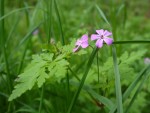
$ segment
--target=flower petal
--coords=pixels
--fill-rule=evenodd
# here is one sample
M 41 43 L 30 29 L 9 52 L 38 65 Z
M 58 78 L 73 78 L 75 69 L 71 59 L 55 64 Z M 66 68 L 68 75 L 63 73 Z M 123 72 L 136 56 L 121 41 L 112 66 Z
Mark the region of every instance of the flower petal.
M 96 34 L 92 34 L 91 36 L 91 40 L 95 40 L 100 38 L 100 36 Z
M 96 45 L 99 49 L 100 48 L 103 46 L 103 39 L 99 39 L 96 41 Z
M 81 45 L 81 40 L 79 39 L 77 40 L 75 45 Z
M 87 48 L 89 44 L 87 43 L 89 42 L 83 42 L 81 45 L 82 48 Z
M 88 41 L 88 35 L 84 34 L 86 35 L 84 35 L 81 37 L 81 41 Z
M 104 30 L 102 29 L 100 30 L 96 30 L 96 31 L 99 35 L 103 35 L 104 34 Z
M 74 51 L 72 52 L 76 52 L 79 48 L 79 46 L 78 46 L 72 50 Z
M 104 32 L 104 36 L 107 36 L 105 37 L 110 36 L 112 35 L 112 32 L 110 32 L 106 30 Z
M 107 45 L 111 45 L 113 43 L 113 39 L 112 38 L 104 37 L 104 39 L 103 39 L 106 43 Z

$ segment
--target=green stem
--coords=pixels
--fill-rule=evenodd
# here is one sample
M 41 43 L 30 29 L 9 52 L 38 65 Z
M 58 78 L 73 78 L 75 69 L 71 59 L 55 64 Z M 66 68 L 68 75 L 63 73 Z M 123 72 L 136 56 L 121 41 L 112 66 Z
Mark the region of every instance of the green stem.
M 8 60 L 7 58 L 6 47 L 4 45 L 4 56 L 6 65 L 7 75 L 8 91 L 10 95 L 11 94 L 12 84 L 10 76 L 10 72 Z M 10 112 L 12 108 L 13 107 L 14 107 L 13 101 L 9 102 L 8 106 L 7 113 L 11 113 Z
M 70 67 L 67 68 L 71 71 L 69 72 L 73 72 L 72 73 L 79 82 L 80 80 L 80 79 Z
M 39 113 L 41 113 L 43 100 L 44 90 L 44 86 L 43 84 L 42 88 L 40 100 Z
M 19 66 L 17 75 L 19 75 L 23 66 L 26 54 L 28 47 L 28 46 L 30 43 L 30 39 L 28 39 L 24 49 L 23 53 L 20 64 Z
M 7 57 L 6 48 L 4 46 L 4 56 L 6 65 L 7 75 L 8 89 L 10 95 L 11 91 L 11 87 L 12 89 L 11 85 L 10 72 L 9 65 Z
M 70 87 L 69 80 L 69 76 L 68 71 L 70 70 L 67 70 L 66 81 L 66 87 L 67 85 L 66 93 L 67 91 L 66 100 L 66 108 L 68 108 L 68 104 L 69 106 L 68 102 L 69 103 L 70 96 L 69 98 L 70 94 L 70 89 L 69 85 Z
M 83 73 L 85 74 L 83 75 L 79 85 L 78 89 L 75 94 L 72 100 L 67 113 L 71 113 L 72 110 L 78 97 L 83 86 L 87 76 L 90 69 L 95 56 L 98 51 L 98 48 L 95 48 L 92 53 L 89 59 L 85 70 L 87 70 Z
M 108 99 L 103 96 L 100 95 L 93 90 L 88 86 L 84 85 L 83 88 L 88 94 L 94 102 L 100 102 L 104 104 L 105 106 L 111 110 L 113 108 L 114 108 L 115 105 Z M 77 76 L 75 72 L 71 71 L 72 74 L 76 77 Z M 79 81 L 80 83 L 80 79 L 75 78 Z
M 4 19 L 0 21 L 0 45 L 3 50 L 2 50 L 4 53 L 4 59 L 5 61 L 7 74 L 5 75 L 7 75 L 8 89 L 9 95 L 11 92 L 11 87 L 10 72 L 8 60 L 7 54 L 6 50 L 7 48 L 5 44 L 6 40 L 4 39 L 6 38 L 5 35 L 5 27 L 4 29 L 5 20 Z M 0 17 L 4 16 L 4 0 L 0 0 Z
M 100 77 L 99 72 L 99 66 L 98 55 L 98 51 L 97 54 L 97 64 L 98 76 L 98 84 L 99 82 L 99 75 Z
M 134 41 L 116 41 L 112 43 L 115 44 L 131 44 L 129 43 L 133 44 L 146 43 L 150 43 L 150 41 L 148 39 L 147 41 L 143 40 L 136 40 Z

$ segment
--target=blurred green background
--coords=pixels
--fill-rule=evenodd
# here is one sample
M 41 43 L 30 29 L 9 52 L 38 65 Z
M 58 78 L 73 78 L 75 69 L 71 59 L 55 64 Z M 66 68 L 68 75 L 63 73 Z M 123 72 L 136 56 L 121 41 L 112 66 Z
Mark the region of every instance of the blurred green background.
M 39 97 L 41 89 L 34 89 L 28 92 L 18 99 L 12 102 L 8 102 L 8 98 L 11 93 L 16 82 L 15 81 L 17 77 L 31 60 L 31 56 L 34 54 L 40 53 L 44 44 L 49 42 L 54 43 L 61 42 L 64 36 L 65 43 L 69 44 L 73 38 L 74 39 L 80 38 L 82 34 L 88 33 L 90 35 L 95 32 L 96 29 L 106 29 L 114 31 L 114 36 L 115 41 L 138 40 L 150 40 L 150 0 L 73 0 L 56 0 L 56 5 L 54 4 L 54 0 L 0 0 L 0 68 L 0 113 L 4 113 L 7 112 L 12 113 L 16 113 L 37 112 L 36 110 L 38 105 Z M 45 93 L 45 107 L 42 113 L 61 113 L 65 112 L 67 108 L 63 107 L 63 96 L 65 95 L 65 91 L 61 90 L 65 87 L 59 83 L 57 84 L 51 84 L 52 87 L 47 87 L 44 91 L 50 91 Z M 146 44 L 140 45 L 136 44 L 134 45 L 117 45 L 117 51 L 118 57 L 121 57 L 126 50 L 130 54 L 133 52 L 138 53 L 138 51 L 146 51 L 138 63 L 136 61 L 129 66 L 134 70 L 134 73 L 139 72 L 144 64 L 144 57 L 150 57 L 150 45 Z M 150 102 L 145 100 L 149 100 L 150 96 L 150 89 L 148 81 L 132 108 L 131 113 L 149 113 Z M 86 103 L 86 98 L 80 98 L 80 101 L 77 106 L 78 109 L 83 108 L 80 113 L 98 113 L 98 108 L 92 107 L 95 106 L 91 103 Z M 108 20 L 111 24 L 112 28 L 104 21 L 96 7 L 96 5 L 102 9 Z M 80 64 L 81 59 L 87 58 L 87 56 L 84 56 L 70 62 Z M 109 59 L 104 58 L 109 54 L 107 53 L 102 55 L 101 61 L 105 62 Z M 102 50 L 103 54 L 108 49 L 106 48 Z M 131 84 L 130 83 L 127 79 L 127 84 Z M 79 113 L 77 109 L 74 111 Z M 114 96 L 108 95 L 112 98 Z M 129 76 L 125 76 L 126 79 Z M 47 101 L 51 99 L 51 102 Z M 89 108 L 92 104 L 93 106 Z

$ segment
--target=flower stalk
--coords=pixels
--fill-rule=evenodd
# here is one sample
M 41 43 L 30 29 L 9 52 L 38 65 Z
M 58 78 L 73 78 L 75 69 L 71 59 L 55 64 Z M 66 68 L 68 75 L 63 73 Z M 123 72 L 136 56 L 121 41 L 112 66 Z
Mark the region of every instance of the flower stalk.
M 72 110 L 75 104 L 78 97 L 83 86 L 89 71 L 93 62 L 95 56 L 98 51 L 98 48 L 95 48 L 91 54 L 90 58 L 89 59 L 85 70 L 84 75 L 83 75 L 78 88 L 72 100 L 67 113 L 71 113 Z

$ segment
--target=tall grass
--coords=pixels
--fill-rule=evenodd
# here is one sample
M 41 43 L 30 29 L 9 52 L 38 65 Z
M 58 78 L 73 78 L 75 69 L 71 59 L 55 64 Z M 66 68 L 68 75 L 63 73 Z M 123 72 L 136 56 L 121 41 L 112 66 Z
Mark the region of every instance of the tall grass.
M 150 93 L 146 85 L 149 86 L 147 80 L 149 79 L 150 65 L 144 66 L 143 59 L 150 56 L 149 49 L 150 40 L 149 39 L 150 34 L 145 31 L 150 29 L 148 25 L 150 22 L 147 18 L 147 26 L 144 22 L 142 27 L 136 27 L 137 23 L 139 24 L 141 18 L 135 17 L 133 12 L 128 12 L 127 6 L 129 2 L 124 0 L 120 1 L 91 1 L 81 0 L 74 1 L 48 0 L 40 1 L 42 0 L 22 1 L 20 4 L 14 1 L 0 0 L 0 112 L 15 113 L 29 112 L 32 113 L 72 113 L 76 112 L 85 113 L 96 113 L 100 112 L 113 113 L 117 112 L 120 113 L 125 113 L 134 112 L 135 108 L 140 112 L 148 111 L 145 109 L 139 109 L 144 102 L 140 104 L 140 99 L 147 100 L 144 96 L 137 97 L 143 93 L 148 97 Z M 104 47 L 99 49 L 95 47 L 94 49 L 88 48 L 82 51 L 77 51 L 85 54 L 79 56 L 78 53 L 70 53 L 65 59 L 70 63 L 67 68 L 67 72 L 64 78 L 59 81 L 55 80 L 53 77 L 44 80 L 46 81 L 42 87 L 38 89 L 36 84 L 32 90 L 24 93 L 21 97 L 9 102 L 8 99 L 18 80 L 18 75 L 24 72 L 26 65 L 30 64 L 33 54 L 39 54 L 49 52 L 54 52 L 54 58 L 62 54 L 67 55 L 62 53 L 64 52 L 63 47 L 73 47 L 67 45 L 78 38 L 83 34 L 89 32 L 89 37 L 96 29 L 109 29 L 113 34 L 114 41 L 110 48 L 104 43 Z M 140 58 L 135 58 L 138 51 L 144 51 L 147 50 Z M 95 46 L 94 41 L 89 43 L 93 47 Z M 32 33 L 38 29 L 38 34 L 34 34 Z M 127 15 L 131 16 L 134 20 L 130 18 L 130 22 Z M 131 59 L 131 64 L 125 60 Z M 131 56 L 134 50 L 135 57 Z M 99 23 L 95 28 L 94 23 Z M 138 32 L 133 32 L 135 28 Z M 140 29 L 144 26 L 145 30 Z M 129 54 L 124 55 L 125 51 Z M 123 68 L 122 65 L 128 66 Z M 141 2 L 142 4 L 146 5 L 145 3 Z M 62 76 L 60 72 L 60 78 Z

